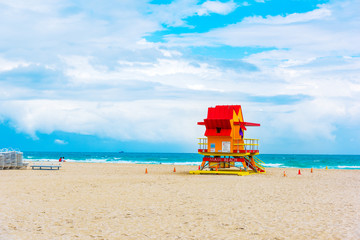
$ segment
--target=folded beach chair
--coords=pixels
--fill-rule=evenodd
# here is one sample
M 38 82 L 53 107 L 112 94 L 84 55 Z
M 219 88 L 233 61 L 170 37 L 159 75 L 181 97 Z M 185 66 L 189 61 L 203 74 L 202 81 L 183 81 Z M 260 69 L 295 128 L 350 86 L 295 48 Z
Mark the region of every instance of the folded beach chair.
M 0 152 L 0 168 L 5 169 L 7 168 L 5 162 L 6 162 L 5 157 L 5 152 L 1 151 Z
M 10 168 L 12 169 L 16 169 L 17 167 L 17 162 L 16 153 L 15 151 L 11 151 L 10 153 L 9 151 L 10 159 L 10 165 L 11 163 Z
M 28 163 L 24 163 L 23 160 L 23 153 L 21 152 L 16 152 L 16 160 L 17 164 L 16 168 L 19 169 L 26 168 L 28 165 Z
M 4 169 L 10 169 L 11 167 L 11 161 L 10 154 L 9 152 L 5 152 L 3 153 L 4 159 Z
M 4 158 L 2 154 L 0 152 L 0 169 L 2 170 L 4 167 Z

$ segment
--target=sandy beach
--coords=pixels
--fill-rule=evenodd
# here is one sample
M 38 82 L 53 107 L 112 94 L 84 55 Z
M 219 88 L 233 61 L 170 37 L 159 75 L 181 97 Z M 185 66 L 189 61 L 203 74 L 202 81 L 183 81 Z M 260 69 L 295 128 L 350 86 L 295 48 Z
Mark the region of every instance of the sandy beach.
M 247 176 L 199 175 L 189 175 L 188 170 L 196 170 L 197 166 L 176 166 L 176 174 L 172 165 L 108 164 L 100 163 L 63 163 L 63 167 L 58 171 L 38 170 L 8 170 L 0 171 L 0 239 L 360 239 L 360 170 L 323 170 L 315 169 L 313 174 L 309 169 L 302 169 L 302 176 L 297 175 L 299 169 L 285 169 L 268 168 L 267 173 Z M 283 177 L 283 170 L 286 170 L 287 177 Z M 149 174 L 144 174 L 147 167 Z

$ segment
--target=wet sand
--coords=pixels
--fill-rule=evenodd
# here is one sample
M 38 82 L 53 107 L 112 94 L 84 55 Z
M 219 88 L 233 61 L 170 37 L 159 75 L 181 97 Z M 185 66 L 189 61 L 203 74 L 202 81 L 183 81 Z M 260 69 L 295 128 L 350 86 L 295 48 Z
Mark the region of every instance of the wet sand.
M 84 163 L 64 163 L 60 171 L 38 170 L 0 170 L 0 239 L 360 239 L 360 170 L 315 170 L 312 174 L 309 169 L 302 169 L 302 176 L 297 175 L 299 169 L 286 169 L 268 168 L 267 173 L 247 176 L 195 175 L 188 174 L 188 170 L 196 170 L 197 166 L 176 166 L 177 173 L 173 173 L 174 165 L 159 165 Z M 285 169 L 288 177 L 282 177 Z M 147 167 L 149 174 L 144 174 Z

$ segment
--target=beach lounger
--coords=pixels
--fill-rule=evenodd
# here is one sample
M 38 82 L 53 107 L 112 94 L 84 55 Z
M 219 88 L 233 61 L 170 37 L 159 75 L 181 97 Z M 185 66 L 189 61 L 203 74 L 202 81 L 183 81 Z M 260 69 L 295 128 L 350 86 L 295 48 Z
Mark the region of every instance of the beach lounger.
M 61 166 L 61 163 L 55 162 L 36 162 L 29 166 L 33 169 L 31 170 L 59 170 Z

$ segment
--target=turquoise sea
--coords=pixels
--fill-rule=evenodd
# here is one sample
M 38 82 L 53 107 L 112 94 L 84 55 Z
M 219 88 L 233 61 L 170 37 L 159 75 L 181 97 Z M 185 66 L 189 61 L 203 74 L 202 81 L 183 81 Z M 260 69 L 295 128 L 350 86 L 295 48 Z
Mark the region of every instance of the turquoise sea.
M 70 162 L 111 163 L 162 164 L 191 165 L 199 165 L 202 160 L 202 156 L 196 153 L 129 153 L 107 152 L 24 152 L 24 161 L 57 161 L 60 157 L 64 157 L 66 161 Z M 264 162 L 266 167 L 293 168 L 325 168 L 327 165 L 329 169 L 360 169 L 360 155 L 333 155 L 287 154 L 260 154 L 258 157 Z

